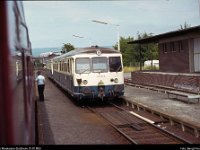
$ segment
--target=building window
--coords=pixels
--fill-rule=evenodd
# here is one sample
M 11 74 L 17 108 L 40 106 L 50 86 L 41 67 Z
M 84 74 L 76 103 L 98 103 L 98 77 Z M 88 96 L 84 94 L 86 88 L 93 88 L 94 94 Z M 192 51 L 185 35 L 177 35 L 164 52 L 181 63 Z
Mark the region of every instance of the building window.
M 183 41 L 178 41 L 178 45 L 179 51 L 180 52 L 184 50 L 183 47 Z
M 176 52 L 175 46 L 174 42 L 171 42 L 170 45 L 171 52 Z
M 166 43 L 164 43 L 162 44 L 163 48 L 163 53 L 167 53 L 167 48 Z

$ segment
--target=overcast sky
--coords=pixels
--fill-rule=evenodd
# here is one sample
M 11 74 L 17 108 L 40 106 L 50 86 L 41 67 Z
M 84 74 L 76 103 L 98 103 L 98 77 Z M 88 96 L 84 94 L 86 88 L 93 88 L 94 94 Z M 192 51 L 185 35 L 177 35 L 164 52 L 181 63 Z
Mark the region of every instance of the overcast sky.
M 26 21 L 29 29 L 29 34 L 32 45 L 33 48 L 54 47 L 62 47 L 63 43 L 70 43 L 77 47 L 83 47 L 92 45 L 107 46 L 111 46 L 117 44 L 117 26 L 111 24 L 119 24 L 119 36 L 126 37 L 130 36 L 136 38 L 138 33 L 152 33 L 154 35 L 176 30 L 180 28 L 180 24 L 186 23 L 192 26 L 200 25 L 200 21 L 199 0 L 132 0 L 126 1 L 122 0 L 114 1 L 109 1 L 23 1 Z M 92 22 L 92 20 L 97 20 L 110 23 L 106 25 Z M 79 36 L 84 38 L 73 37 L 73 35 Z

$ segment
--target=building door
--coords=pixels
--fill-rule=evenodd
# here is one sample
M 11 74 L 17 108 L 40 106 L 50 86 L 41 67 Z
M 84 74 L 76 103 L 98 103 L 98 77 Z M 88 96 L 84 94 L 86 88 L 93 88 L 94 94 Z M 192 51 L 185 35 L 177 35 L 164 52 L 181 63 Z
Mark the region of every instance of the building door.
M 198 39 L 194 39 L 194 72 L 200 72 L 200 38 L 196 38 Z

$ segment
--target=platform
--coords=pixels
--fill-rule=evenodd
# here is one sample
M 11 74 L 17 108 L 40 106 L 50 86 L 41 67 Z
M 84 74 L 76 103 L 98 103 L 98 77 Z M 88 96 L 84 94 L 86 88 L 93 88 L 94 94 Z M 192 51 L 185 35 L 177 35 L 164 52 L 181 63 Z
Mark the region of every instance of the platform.
M 113 135 L 114 131 L 108 124 L 100 118 L 93 122 L 93 121 L 97 116 L 93 114 L 85 109 L 80 110 L 72 101 L 66 99 L 66 95 L 53 83 L 48 78 L 47 81 L 44 93 L 45 97 L 45 101 L 41 102 L 37 101 L 38 121 L 38 125 L 39 137 L 38 144 L 43 145 L 61 145 L 65 144 L 69 145 L 90 144 L 125 144 L 124 140 Z M 178 100 L 169 99 L 166 94 L 146 89 L 133 87 L 129 86 L 125 86 L 125 93 L 124 97 L 128 102 L 132 101 L 161 112 L 166 114 L 188 122 L 194 124 L 200 128 L 200 103 L 188 104 Z M 94 128 L 96 130 L 91 131 L 90 128 Z M 101 137 L 106 137 L 102 140 L 98 140 L 103 138 Z
M 60 89 L 50 80 L 46 77 L 46 84 L 44 93 L 45 101 L 41 102 L 37 100 L 37 104 L 38 132 L 38 144 L 41 145 L 97 145 L 102 144 L 106 145 L 121 144 L 126 144 L 130 142 L 120 135 L 115 129 L 110 126 L 108 122 L 101 117 L 95 114 L 86 108 L 78 105 L 68 98 L 64 92 Z
M 185 122 L 187 122 L 196 126 L 200 129 L 200 103 L 199 104 L 197 99 L 195 102 L 188 104 L 187 102 L 187 98 L 186 100 L 182 100 L 178 99 L 168 98 L 168 96 L 166 93 L 160 92 L 155 91 L 142 88 L 134 87 L 130 86 L 126 86 L 125 88 L 125 92 L 124 99 L 128 100 L 127 101 L 136 103 L 140 104 L 157 111 L 167 115 L 179 119 L 177 120 L 182 120 Z

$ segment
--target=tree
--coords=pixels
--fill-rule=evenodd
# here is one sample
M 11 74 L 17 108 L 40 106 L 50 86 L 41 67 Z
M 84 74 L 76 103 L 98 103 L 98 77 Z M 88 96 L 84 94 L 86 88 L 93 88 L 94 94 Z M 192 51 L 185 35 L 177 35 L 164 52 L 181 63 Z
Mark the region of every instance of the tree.
M 129 44 L 127 43 L 134 40 L 134 37 L 130 37 L 130 35 L 128 38 L 120 37 L 120 45 L 121 51 L 123 58 L 123 65 L 126 66 L 136 66 L 139 62 L 143 62 L 142 63 L 147 60 L 159 59 L 158 58 L 158 45 L 154 43 L 144 44 L 138 45 L 140 44 Z M 137 39 L 141 39 L 146 38 L 152 36 L 152 34 L 142 33 L 138 33 L 138 35 Z M 117 50 L 117 44 L 116 44 L 112 47 Z
M 187 29 L 185 28 L 190 28 L 191 26 L 191 24 L 187 24 L 187 22 L 185 22 L 184 25 L 181 25 L 180 23 L 180 30 Z
M 61 53 L 66 53 L 70 51 L 75 49 L 74 46 L 69 43 L 66 44 L 62 43 L 65 45 L 63 45 Z
M 133 41 L 133 37 L 131 37 L 129 36 L 128 38 L 120 37 L 120 47 L 123 59 L 123 65 L 126 66 L 130 66 L 130 65 L 135 63 L 134 54 L 135 56 L 134 52 L 135 53 L 133 50 L 133 46 L 132 44 L 128 44 L 128 42 Z M 117 50 L 118 46 L 116 43 L 113 47 L 116 51 Z
M 141 62 L 143 65 L 144 61 L 148 60 L 152 60 L 156 59 L 157 61 L 158 57 L 158 44 L 153 43 L 150 43 L 146 44 L 136 44 L 135 48 L 136 47 L 137 54 L 136 52 L 136 60 L 137 62 Z M 144 33 L 138 33 L 138 39 L 148 38 L 149 37 L 153 35 L 150 33 L 151 34 L 147 34 L 146 32 Z

